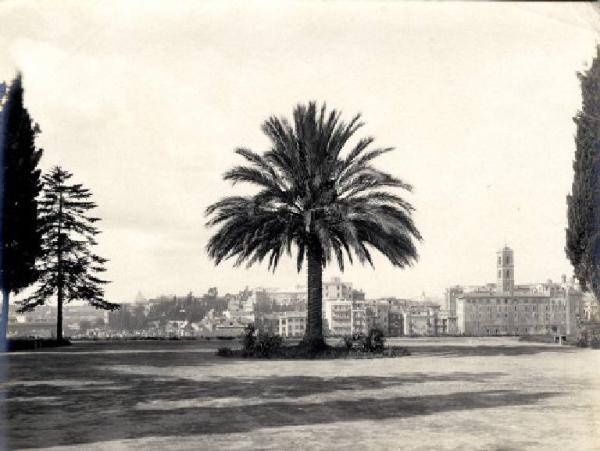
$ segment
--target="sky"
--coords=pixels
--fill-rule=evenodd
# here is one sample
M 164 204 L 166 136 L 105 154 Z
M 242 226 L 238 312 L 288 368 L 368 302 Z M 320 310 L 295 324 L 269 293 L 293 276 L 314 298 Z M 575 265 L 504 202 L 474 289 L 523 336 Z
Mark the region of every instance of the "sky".
M 23 73 L 27 108 L 43 130 L 37 142 L 44 149 L 43 170 L 59 164 L 93 192 L 101 220 L 98 253 L 108 259 L 106 298 L 116 302 L 132 301 L 139 290 L 145 295 L 201 293 L 214 286 L 222 293 L 258 286 L 288 288 L 305 282 L 306 273 L 297 273 L 293 259 L 284 259 L 274 274 L 262 266 L 236 268 L 228 261 L 216 268 L 204 250 L 211 233 L 205 226 L 204 208 L 226 194 L 244 194 L 249 189 L 222 181 L 222 173 L 242 160 L 232 151 L 241 145 L 262 153 L 269 145 L 259 126 L 272 114 L 290 116 L 294 105 L 316 99 L 342 111 L 344 119 L 361 112 L 365 125 L 356 136 L 375 136 L 375 145 L 397 149 L 379 159 L 378 165 L 415 186 L 405 197 L 417 208 L 413 218 L 424 239 L 418 246 L 420 258 L 412 268 L 396 269 L 381 256 L 374 258 L 375 269 L 356 264 L 341 274 L 336 266 L 326 269 L 325 277 L 340 275 L 369 296 L 443 296 L 444 288 L 456 284 L 481 284 L 495 281 L 495 251 L 506 243 L 514 249 L 516 284 L 556 279 L 573 272 L 565 256 L 566 196 L 571 188 L 575 125 L 572 120 L 582 101 L 576 73 L 588 67 L 596 52 L 600 22 L 590 4 L 361 2 L 260 2 L 46 1 L 0 1 L 0 80 L 10 80 L 18 69 Z

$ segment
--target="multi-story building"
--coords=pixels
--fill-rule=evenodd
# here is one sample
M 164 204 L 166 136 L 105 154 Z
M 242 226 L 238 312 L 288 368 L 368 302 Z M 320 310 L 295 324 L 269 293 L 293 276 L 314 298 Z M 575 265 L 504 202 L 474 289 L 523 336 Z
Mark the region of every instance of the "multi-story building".
M 438 312 L 437 325 L 436 335 L 453 335 L 457 334 L 458 330 L 457 325 L 457 319 L 455 313 L 445 309 Z
M 376 300 L 356 301 L 352 302 L 351 319 L 352 333 L 366 333 L 372 328 L 378 328 L 387 336 L 420 335 L 424 336 L 445 335 L 451 333 L 451 328 L 447 312 L 441 310 L 439 305 L 431 303 L 406 299 L 385 298 Z
M 367 320 L 368 330 L 376 328 L 382 331 L 385 335 L 389 335 L 389 320 L 390 304 L 385 300 L 381 300 L 367 304 Z
M 438 318 L 440 307 L 431 305 L 411 305 L 404 314 L 404 335 L 411 336 L 433 336 L 438 335 L 439 330 L 438 325 Z
M 353 297 L 353 293 L 352 284 L 347 282 L 342 282 L 339 277 L 332 277 L 329 281 L 323 282 L 322 287 L 322 295 L 324 300 L 328 299 L 352 301 Z
M 302 337 L 306 330 L 306 324 L 307 316 L 306 311 L 288 311 L 279 313 L 278 323 L 278 331 L 280 336 L 285 337 Z
M 281 290 L 269 288 L 257 288 L 252 291 L 252 293 L 248 299 L 255 309 L 258 305 L 258 310 L 263 310 L 260 306 L 268 306 L 271 310 L 275 304 L 280 307 L 286 307 L 292 310 L 305 311 L 307 303 L 307 291 L 305 287 L 301 286 L 297 286 L 293 288 L 285 290 Z
M 237 323 L 245 325 L 251 324 L 255 322 L 255 316 L 253 302 L 248 298 L 243 298 L 239 296 L 234 296 L 228 302 L 228 308 L 223 313 L 226 318 L 236 322 Z
M 328 335 L 333 336 L 339 336 L 350 335 L 352 332 L 352 303 L 350 300 L 332 299 L 324 299 L 322 305 L 323 311 L 324 329 L 328 331 Z
M 351 330 L 352 334 L 359 334 L 357 333 L 365 334 L 368 332 L 367 307 L 365 301 L 355 301 L 352 303 L 351 314 Z
M 506 246 L 497 252 L 496 265 L 497 282 L 494 289 L 483 289 L 468 291 L 463 289 L 461 293 L 457 286 L 447 290 L 447 305 L 451 308 L 455 302 L 458 333 L 466 335 L 519 335 L 559 333 L 564 334 L 575 333 L 578 320 L 581 316 L 582 294 L 573 282 L 567 283 L 566 277 L 562 276 L 562 283 L 558 284 L 551 281 L 537 284 L 514 285 L 514 257 L 512 249 Z
M 350 335 L 353 331 L 353 324 L 357 321 L 362 322 L 360 328 L 364 327 L 365 317 L 362 310 L 353 315 L 353 297 L 355 293 L 364 299 L 364 294 L 362 291 L 354 290 L 351 283 L 342 281 L 339 277 L 333 277 L 328 281 L 322 283 L 322 295 L 323 299 L 322 303 L 324 328 L 330 336 L 339 336 Z
M 564 296 L 554 297 L 543 294 L 515 294 L 503 296 L 499 293 L 483 294 L 472 293 L 463 295 L 457 302 L 458 328 L 460 333 L 468 335 L 520 335 L 557 333 L 570 334 L 576 332 L 578 304 L 581 297 L 574 293 L 568 293 Z
M 400 336 L 404 335 L 404 313 L 400 311 L 396 310 L 389 310 L 388 327 L 388 335 L 393 337 Z
M 456 312 L 456 299 L 460 296 L 465 292 L 465 288 L 458 285 L 450 287 L 445 290 L 445 302 L 444 307 L 446 311 L 452 312 Z

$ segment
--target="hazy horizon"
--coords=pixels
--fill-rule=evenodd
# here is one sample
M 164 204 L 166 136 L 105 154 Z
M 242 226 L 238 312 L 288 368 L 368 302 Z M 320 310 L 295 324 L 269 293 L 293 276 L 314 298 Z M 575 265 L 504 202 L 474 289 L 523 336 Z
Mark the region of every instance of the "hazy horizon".
M 258 286 L 286 289 L 304 283 L 305 274 L 296 274 L 294 259 L 283 259 L 274 275 L 262 264 L 247 270 L 226 262 L 215 268 L 203 249 L 212 231 L 205 228 L 204 208 L 224 195 L 243 193 L 249 188 L 222 182 L 222 173 L 242 160 L 232 152 L 241 145 L 262 152 L 269 143 L 259 127 L 272 113 L 289 117 L 295 104 L 315 100 L 342 111 L 344 119 L 360 112 L 366 124 L 356 137 L 375 136 L 375 146 L 394 146 L 396 151 L 382 157 L 376 164 L 412 184 L 415 192 L 404 195 L 416 208 L 414 219 L 424 238 L 417 265 L 401 271 L 377 254 L 374 269 L 356 264 L 340 274 L 335 265 L 325 271 L 324 278 L 339 275 L 370 296 L 441 297 L 446 286 L 495 282 L 495 251 L 506 243 L 515 251 L 515 284 L 531 283 L 573 274 L 565 254 L 566 196 L 571 189 L 575 125 L 572 119 L 582 103 L 577 72 L 589 67 L 598 41 L 598 18 L 589 4 L 318 2 L 121 2 L 99 0 L 50 2 L 8 1 L 0 3 L 0 80 L 12 80 L 17 69 L 23 72 L 26 104 L 42 131 L 37 143 L 44 148 L 43 169 L 59 164 L 94 193 L 101 219 L 98 253 L 109 259 L 107 298 L 118 302 L 133 300 L 139 290 L 148 298 L 170 293 L 200 295 L 215 285 L 221 294 Z

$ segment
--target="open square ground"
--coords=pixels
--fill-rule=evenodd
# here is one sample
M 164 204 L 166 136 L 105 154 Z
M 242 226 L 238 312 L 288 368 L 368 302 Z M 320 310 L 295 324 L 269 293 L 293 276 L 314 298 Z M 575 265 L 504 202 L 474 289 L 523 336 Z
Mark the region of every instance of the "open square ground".
M 251 360 L 215 358 L 213 352 L 224 343 L 188 341 L 77 343 L 67 348 L 3 355 L 0 360 L 8 382 L 3 384 L 6 446 L 11 449 L 40 448 L 101 450 L 158 449 L 370 449 L 515 450 L 538 449 L 580 450 L 600 449 L 600 352 L 566 346 L 520 342 L 513 338 L 394 339 L 392 343 L 409 347 L 413 356 L 392 359 L 328 360 Z

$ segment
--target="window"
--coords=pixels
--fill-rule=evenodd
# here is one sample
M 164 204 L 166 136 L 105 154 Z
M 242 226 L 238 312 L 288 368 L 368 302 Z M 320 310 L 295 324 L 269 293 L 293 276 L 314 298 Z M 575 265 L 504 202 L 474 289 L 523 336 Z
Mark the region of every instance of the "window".
M 501 265 L 502 261 L 502 257 L 500 256 L 498 256 L 498 265 Z
M 502 275 L 502 271 L 500 270 L 498 270 L 498 277 L 501 277 Z

